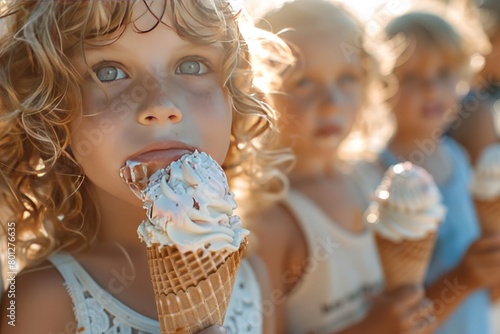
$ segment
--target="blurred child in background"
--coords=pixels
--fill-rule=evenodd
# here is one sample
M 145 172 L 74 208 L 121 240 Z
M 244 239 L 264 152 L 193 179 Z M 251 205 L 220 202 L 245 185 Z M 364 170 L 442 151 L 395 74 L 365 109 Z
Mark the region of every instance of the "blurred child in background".
M 267 13 L 258 25 L 279 34 L 296 53 L 297 63 L 291 70 L 283 74 L 281 87 L 273 96 L 280 118 L 281 143 L 292 147 L 296 156 L 296 164 L 290 175 L 290 192 L 286 201 L 255 217 L 256 221 L 252 228 L 258 236 L 260 253 L 268 266 L 275 291 L 271 299 L 279 323 L 276 332 L 299 333 L 423 333 L 433 327 L 428 300 L 423 299 L 423 291 L 413 286 L 405 287 L 391 294 L 382 294 L 383 278 L 372 234 L 362 223 L 362 210 L 365 205 L 360 186 L 352 178 L 339 159 L 343 140 L 360 125 L 374 73 L 374 65 L 362 46 L 361 27 L 355 18 L 340 6 L 330 1 L 318 0 L 297 0 L 285 3 L 282 7 Z
M 408 160 L 425 168 L 434 178 L 443 196 L 443 200 L 448 209 L 447 215 L 439 230 L 436 247 L 426 277 L 426 296 L 433 301 L 440 328 L 436 333 L 471 334 L 486 334 L 490 332 L 488 313 L 490 302 L 486 289 L 500 278 L 500 237 L 482 237 L 468 187 L 471 174 L 469 162 L 463 149 L 452 139 L 441 136 L 456 112 L 458 81 L 466 79 L 471 55 L 468 46 L 454 28 L 440 16 L 424 12 L 410 12 L 393 19 L 385 28 L 384 50 L 393 50 L 392 54 L 381 54 L 382 59 L 394 60 L 389 76 L 398 84 L 397 92 L 387 100 L 396 122 L 396 130 L 386 149 L 381 153 L 378 165 L 380 175 L 386 168 L 399 162 Z
M 463 0 L 461 4 L 456 1 L 455 5 L 464 5 L 465 12 L 468 17 L 474 19 L 479 19 L 489 39 L 490 48 L 484 57 L 484 66 L 475 79 L 471 90 L 461 103 L 461 113 L 455 122 L 450 125 L 450 133 L 468 152 L 473 166 L 477 165 L 480 156 L 486 148 L 499 143 L 500 127 L 500 75 L 500 2 L 496 0 Z M 492 310 L 493 332 L 496 333 L 500 331 L 500 303 L 495 299 Z M 500 294 L 500 289 L 498 285 L 492 292 L 492 296 L 497 298 Z
M 489 38 L 490 49 L 484 56 L 484 66 L 474 79 L 471 92 L 463 99 L 459 116 L 456 121 L 450 125 L 450 133 L 469 153 L 472 164 L 476 164 L 479 157 L 486 147 L 499 142 L 500 112 L 500 104 L 494 105 L 500 98 L 500 2 L 496 0 L 485 0 L 481 1 L 471 0 L 465 0 L 467 3 L 465 8 L 467 17 L 480 20 Z

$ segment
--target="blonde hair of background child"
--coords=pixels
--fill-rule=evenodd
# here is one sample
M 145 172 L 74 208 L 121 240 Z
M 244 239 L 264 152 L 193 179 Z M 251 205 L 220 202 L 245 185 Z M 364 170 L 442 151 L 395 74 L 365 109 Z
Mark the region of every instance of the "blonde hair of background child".
M 340 42 L 339 47 L 348 61 L 355 54 L 360 54 L 362 61 L 364 76 L 363 80 L 365 89 L 363 105 L 349 134 L 340 146 L 336 153 L 340 159 L 345 160 L 373 158 L 375 154 L 385 142 L 384 138 L 391 132 L 384 122 L 379 122 L 386 117 L 381 117 L 385 110 L 378 107 L 381 103 L 384 89 L 381 84 L 377 61 L 365 48 L 365 42 L 364 25 L 342 2 L 334 0 L 297 0 L 283 3 L 281 7 L 270 11 L 262 17 L 256 19 L 257 26 L 267 30 L 271 30 L 279 35 L 289 30 L 289 26 L 307 25 L 311 23 L 316 24 L 320 23 L 326 25 L 334 33 L 344 17 L 353 22 L 357 27 L 356 36 L 353 40 Z M 286 80 L 287 72 L 282 74 Z
M 486 33 L 490 34 L 499 28 L 500 20 L 500 2 L 495 0 L 452 0 L 450 5 L 454 5 L 460 8 L 470 16 L 468 17 L 480 21 Z
M 460 28 L 459 22 L 465 18 L 458 8 L 454 8 L 435 1 L 423 1 L 408 7 L 406 11 L 387 20 L 387 24 L 378 32 L 370 38 L 370 42 L 367 47 L 379 62 L 383 80 L 387 88 L 384 99 L 387 102 L 399 88 L 399 84 L 393 73 L 396 67 L 404 65 L 405 61 L 417 50 L 437 50 L 448 59 L 447 63 L 460 73 L 456 89 L 458 96 L 467 94 L 473 74 L 481 68 L 472 62 L 473 57 L 480 57 L 485 48 L 485 37 L 476 21 L 472 21 L 467 27 L 468 31 L 464 28 Z M 386 121 L 392 123 L 395 131 L 395 121 L 391 115 Z
M 495 66 L 495 59 L 489 59 L 489 55 L 493 52 L 492 56 L 496 57 L 497 50 L 494 50 L 494 46 L 490 43 L 498 43 L 492 40 L 498 39 L 497 34 L 500 29 L 500 2 L 493 0 L 453 0 L 450 6 L 455 6 L 459 8 L 468 22 L 476 22 L 481 28 L 482 34 L 476 30 L 475 37 L 480 47 L 479 50 L 479 54 L 474 56 L 473 60 L 477 65 L 479 74 L 484 74 L 483 71 L 489 72 L 487 61 L 490 62 L 489 66 Z M 475 84 L 481 86 L 491 84 L 490 80 L 495 80 L 495 78 L 489 77 L 492 73 L 486 73 L 488 77 L 476 78 Z M 479 55 L 485 56 L 487 59 L 479 57 Z
M 86 187 L 85 175 L 71 153 L 69 124 L 82 113 L 81 78 L 69 60 L 74 53 L 82 53 L 85 45 L 102 45 L 118 39 L 131 19 L 133 1 L 35 1 L 13 0 L 5 3 L 0 20 L 6 29 L 0 40 L 0 138 L 0 210 L 15 212 L 12 220 L 16 222 L 18 259 L 27 264 L 39 263 L 58 248 L 73 251 L 88 247 L 99 231 L 97 211 Z M 170 16 L 172 27 L 181 38 L 200 44 L 223 43 L 225 50 L 223 62 L 223 87 L 230 99 L 233 111 L 233 121 L 230 148 L 223 166 L 231 181 L 240 180 L 240 184 L 252 184 L 247 189 L 259 189 L 259 196 L 278 194 L 284 189 L 283 175 L 278 167 L 290 159 L 290 152 L 271 147 L 275 129 L 276 117 L 273 109 L 263 101 L 265 93 L 254 85 L 251 53 L 238 25 L 243 16 L 234 12 L 228 2 L 223 0 L 192 1 L 164 0 L 163 10 Z M 161 14 L 156 25 L 160 23 Z

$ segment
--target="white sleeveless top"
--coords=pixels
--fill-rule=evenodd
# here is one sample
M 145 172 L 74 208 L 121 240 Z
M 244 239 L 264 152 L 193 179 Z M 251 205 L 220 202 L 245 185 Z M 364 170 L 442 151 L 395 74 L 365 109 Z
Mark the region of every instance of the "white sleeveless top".
M 288 333 L 330 333 L 334 331 L 343 329 L 359 321 L 364 317 L 369 306 L 369 299 L 381 291 L 383 279 L 383 275 L 378 256 L 374 239 L 371 231 L 367 229 L 362 233 L 356 234 L 345 229 L 335 223 L 310 199 L 296 190 L 292 190 L 285 203 L 300 224 L 308 244 L 309 256 L 308 266 L 305 270 L 301 280 L 290 293 L 286 303 L 287 325 Z
M 133 310 L 115 298 L 96 283 L 80 264 L 70 255 L 66 253 L 59 253 L 54 255 L 49 259 L 62 275 L 67 289 L 72 300 L 77 327 L 83 334 L 160 334 L 159 321 L 144 316 Z M 231 334 L 243 333 L 254 334 L 262 334 L 261 295 L 257 280 L 248 262 L 244 258 L 239 269 L 225 319 L 224 326 Z

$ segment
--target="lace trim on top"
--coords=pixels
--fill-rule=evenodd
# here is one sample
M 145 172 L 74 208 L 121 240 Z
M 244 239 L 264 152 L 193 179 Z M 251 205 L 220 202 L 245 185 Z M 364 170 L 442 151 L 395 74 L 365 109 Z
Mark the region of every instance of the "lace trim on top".
M 65 281 L 65 286 L 69 293 L 72 300 L 76 319 L 78 324 L 77 333 L 94 334 L 152 334 L 160 332 L 158 321 L 146 317 L 131 309 L 113 297 L 98 285 L 73 257 L 68 254 L 60 253 L 51 257 L 50 260 L 60 272 Z
M 70 255 L 66 253 L 59 253 L 52 256 L 50 260 L 59 271 L 64 279 L 64 284 L 72 300 L 75 317 L 78 324 L 75 333 L 96 334 L 155 334 L 160 333 L 159 321 L 147 317 L 133 310 L 115 298 L 98 285 L 79 263 Z M 246 261 L 242 261 L 236 280 L 232 296 L 227 311 L 224 325 L 230 334 L 238 334 L 242 333 L 253 334 L 262 334 L 262 313 L 260 309 L 261 301 L 260 290 L 255 276 L 250 266 Z

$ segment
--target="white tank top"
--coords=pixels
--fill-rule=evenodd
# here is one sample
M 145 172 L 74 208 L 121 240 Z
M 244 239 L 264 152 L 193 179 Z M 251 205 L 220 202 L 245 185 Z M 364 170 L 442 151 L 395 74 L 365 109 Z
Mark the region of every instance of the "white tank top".
M 72 300 L 76 322 L 82 331 L 77 333 L 92 334 L 160 334 L 159 321 L 149 318 L 133 310 L 114 297 L 98 285 L 79 263 L 70 255 L 66 253 L 59 253 L 54 255 L 49 259 L 62 275 L 67 289 Z M 231 334 L 243 333 L 254 334 L 262 334 L 262 328 L 261 295 L 257 280 L 248 262 L 244 259 L 241 263 L 236 279 L 232 296 L 226 314 L 224 326 Z
M 328 333 L 345 328 L 355 323 L 364 317 L 369 306 L 371 297 L 379 293 L 382 287 L 383 277 L 372 232 L 367 229 L 362 233 L 358 234 L 350 232 L 335 223 L 310 199 L 298 191 L 292 190 L 286 200 L 286 204 L 300 224 L 308 244 L 309 258 L 308 265 L 300 281 L 290 293 L 286 303 L 287 323 L 287 333 Z

